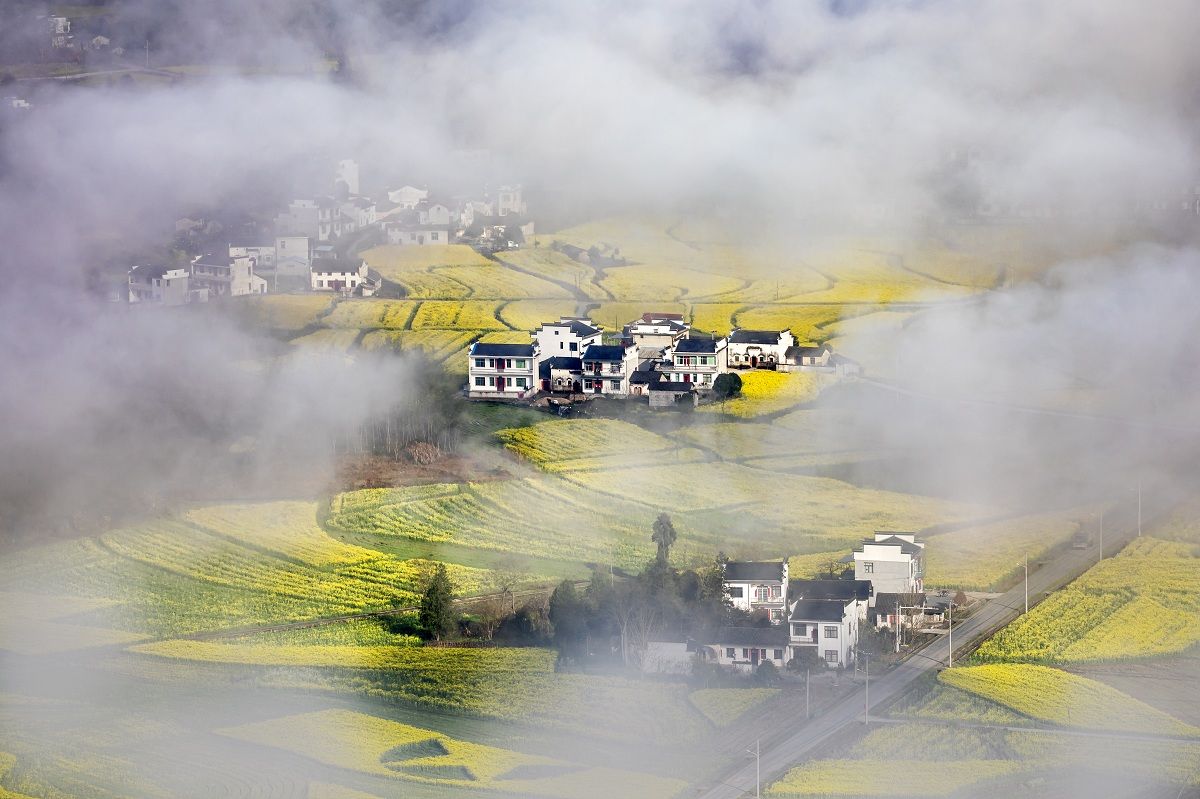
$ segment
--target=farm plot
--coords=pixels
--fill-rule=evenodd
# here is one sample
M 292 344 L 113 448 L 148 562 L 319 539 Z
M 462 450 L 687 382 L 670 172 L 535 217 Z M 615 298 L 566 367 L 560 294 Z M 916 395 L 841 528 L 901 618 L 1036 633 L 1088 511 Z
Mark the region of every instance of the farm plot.
M 763 704 L 779 695 L 780 689 L 759 688 L 755 689 L 736 688 L 732 689 L 703 689 L 691 692 L 688 697 L 690 702 L 717 727 L 727 727 L 750 710 Z
M 739 395 L 731 399 L 699 406 L 699 411 L 750 419 L 781 411 L 815 400 L 822 390 L 836 381 L 835 376 L 811 372 L 786 373 L 762 370 L 750 370 L 740 374 L 742 381 L 742 389 Z
M 980 526 L 963 528 L 935 536 L 927 550 L 927 584 L 955 587 L 967 590 L 993 590 L 1017 573 L 1025 557 L 1035 561 L 1053 548 L 1068 541 L 1080 527 L 1070 513 L 1042 515 L 1002 521 Z
M 423 301 L 413 318 L 411 326 L 414 330 L 428 328 L 459 330 L 502 330 L 508 327 L 497 317 L 497 311 L 501 303 L 489 300 L 481 301 L 452 302 L 448 301 Z
M 0 617 L 0 649 L 25 655 L 39 655 L 134 642 L 143 639 L 141 635 L 111 628 L 70 623 L 71 618 L 115 604 L 108 600 L 26 593 L 0 592 L 0 605 L 6 609 Z
M 240 305 L 245 308 L 252 323 L 261 327 L 272 330 L 295 333 L 318 324 L 321 318 L 331 307 L 334 301 L 330 295 L 302 295 L 273 294 L 248 298 L 248 302 Z
M 607 268 L 599 284 L 618 300 L 644 300 L 653 296 L 668 300 L 679 300 L 686 296 L 700 298 L 736 291 L 744 285 L 743 280 L 679 267 L 664 269 L 661 265 L 640 264 Z
M 576 314 L 576 303 L 572 300 L 522 300 L 509 302 L 500 309 L 500 317 L 503 322 L 516 330 L 527 331 L 538 329 L 543 322 L 556 320 L 563 316 L 568 316 Z
M 379 553 L 365 548 L 349 545 L 330 537 L 316 522 L 317 504 L 313 502 L 272 502 L 270 503 L 209 506 L 191 510 L 184 515 L 186 519 L 211 533 L 313 566 L 321 567 L 354 564 L 377 558 Z
M 891 253 L 840 245 L 834 248 L 812 253 L 804 260 L 817 271 L 831 278 L 835 284 L 828 289 L 804 295 L 804 300 L 809 302 L 874 303 L 879 304 L 900 301 L 933 301 L 959 298 L 979 289 L 941 283 L 934 279 L 903 269 L 903 258 Z
M 359 346 L 366 351 L 418 352 L 431 361 L 449 363 L 453 356 L 465 350 L 478 334 L 465 331 L 430 329 L 423 330 L 373 331 L 366 334 Z M 466 364 L 464 359 L 461 364 L 453 364 L 465 371 Z
M 765 791 L 765 796 L 774 798 L 844 796 L 848 797 L 949 796 L 983 781 L 1011 774 L 1021 769 L 1021 764 L 999 760 L 978 760 L 933 762 L 913 760 L 817 760 L 795 768 Z
M 373 299 L 340 300 L 331 314 L 322 319 L 322 324 L 327 327 L 335 328 L 403 330 L 408 328 L 419 304 L 414 301 L 377 300 Z
M 1200 737 L 1200 729 L 1184 723 L 1103 683 L 1049 667 L 1030 664 L 987 664 L 942 670 L 938 676 L 939 681 L 1009 708 L 1024 716 L 1057 725 L 1146 733 Z
M 598 788 L 634 798 L 670 797 L 683 788 L 683 782 L 599 767 L 584 767 L 549 758 L 473 743 L 431 731 L 351 711 L 337 709 L 292 716 L 221 730 L 222 734 L 236 739 L 284 749 L 330 765 L 364 773 L 441 786 L 491 789 L 522 795 L 561 797 L 567 799 L 592 796 Z
M 500 253 L 497 257 L 502 262 L 511 264 L 521 270 L 534 273 L 546 279 L 575 286 L 577 292 L 587 299 L 600 300 L 608 298 L 608 293 L 594 282 L 597 275 L 595 270 L 547 247 L 538 247 Z
M 571 292 L 559 285 L 509 268 L 493 262 L 480 266 L 463 266 L 439 267 L 433 270 L 437 275 L 448 278 L 468 287 L 471 292 L 470 297 L 478 299 L 505 299 L 522 298 L 537 299 L 572 298 Z
M 825 328 L 839 321 L 847 309 L 837 305 L 770 304 L 750 307 L 738 313 L 736 322 L 743 328 L 773 330 L 790 329 L 799 343 L 812 342 L 821 342 L 830 337 Z
M 1142 538 L 1128 546 L 1118 557 L 1106 559 L 984 643 L 973 656 L 980 662 L 1083 662 L 1144 657 L 1181 652 L 1200 642 L 1200 602 L 1194 590 L 1200 583 L 1200 558 L 1185 557 L 1177 544 Z
M 293 339 L 288 343 L 304 352 L 334 354 L 348 352 L 354 348 L 361 331 L 350 329 L 322 329 Z
M 663 452 L 679 448 L 672 440 L 623 421 L 599 419 L 549 421 L 527 427 L 499 430 L 495 436 L 510 450 L 542 467 L 560 461 L 580 458 Z
M 722 336 L 727 335 L 732 328 L 736 325 L 734 320 L 740 310 L 748 306 L 736 303 L 726 303 L 724 304 L 692 304 L 688 309 L 686 317 L 694 330 L 713 333 Z

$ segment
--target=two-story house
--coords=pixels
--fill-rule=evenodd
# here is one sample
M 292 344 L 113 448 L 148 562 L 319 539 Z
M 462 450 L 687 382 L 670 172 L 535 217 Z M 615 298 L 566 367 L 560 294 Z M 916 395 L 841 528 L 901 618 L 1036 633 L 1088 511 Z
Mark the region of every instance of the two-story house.
M 308 275 L 310 271 L 312 260 L 311 240 L 305 236 L 275 235 L 275 266 L 277 273 L 288 275 Z
M 792 659 L 803 657 L 805 652 L 814 650 L 827 667 L 848 666 L 854 663 L 858 639 L 859 619 L 856 600 L 852 599 L 800 599 L 793 604 L 789 617 L 789 645 Z
M 128 271 L 128 300 L 130 304 L 147 303 L 173 306 L 184 305 L 195 297 L 190 290 L 190 278 L 189 271 L 182 268 L 163 265 L 136 265 Z
M 664 351 L 664 363 L 661 370 L 665 381 L 691 384 L 700 389 L 711 389 L 716 376 L 726 371 L 727 339 L 693 338 L 683 338 Z
M 583 366 L 582 359 L 578 357 L 554 356 L 542 360 L 539 365 L 539 377 L 543 391 L 558 393 L 580 393 L 583 389 Z
M 772 624 L 781 624 L 786 616 L 788 591 L 788 562 L 784 559 L 780 561 L 762 562 L 726 562 L 723 566 L 723 587 L 733 607 L 749 612 L 763 611 L 768 614 Z
M 924 561 L 924 542 L 917 541 L 914 533 L 876 532 L 873 539 L 866 539 L 853 553 L 855 580 L 870 580 L 876 596 L 881 593 L 915 594 L 923 591 Z
M 453 234 L 456 220 L 449 207 L 441 203 L 422 200 L 412 208 L 389 215 L 384 227 L 389 243 L 400 245 L 443 245 L 453 243 L 454 239 Z
M 266 293 L 267 285 L 265 280 L 254 273 L 252 259 L 247 256 L 232 257 L 226 254 L 211 253 L 197 257 L 192 263 L 190 269 L 191 287 L 197 289 L 206 289 L 210 297 L 240 296 Z
M 690 328 L 683 320 L 681 314 L 671 313 L 644 313 L 641 318 L 623 326 L 622 338 L 631 341 L 640 349 L 656 349 L 660 351 L 673 346 L 688 335 Z
M 542 357 L 564 356 L 569 357 L 582 357 L 583 352 L 591 345 L 601 343 L 602 331 L 593 325 L 588 318 L 563 316 L 555 322 L 543 323 L 540 329 L 534 333 Z
M 526 344 L 498 344 L 475 342 L 469 349 L 468 396 L 473 399 L 525 399 L 538 391 L 536 378 L 539 373 L 540 350 L 537 342 Z
M 818 580 L 791 580 L 790 585 L 790 600 L 831 600 L 854 601 L 856 613 L 860 622 L 867 620 L 868 610 L 872 603 L 873 589 L 869 580 L 822 579 Z
M 728 364 L 730 368 L 773 368 L 784 360 L 787 349 L 795 344 L 794 335 L 788 330 L 775 331 L 735 329 L 728 336 Z
M 582 371 L 583 391 L 599 394 L 626 395 L 630 393 L 630 379 L 638 365 L 637 349 L 632 345 L 611 345 L 589 344 L 582 354 Z

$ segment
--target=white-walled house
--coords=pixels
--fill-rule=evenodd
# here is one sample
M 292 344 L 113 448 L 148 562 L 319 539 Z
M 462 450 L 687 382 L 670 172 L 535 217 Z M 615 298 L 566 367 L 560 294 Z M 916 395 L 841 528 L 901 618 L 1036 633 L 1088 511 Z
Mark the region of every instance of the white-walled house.
M 580 393 L 583 389 L 583 366 L 582 359 L 578 357 L 552 356 L 541 361 L 539 365 L 539 376 L 542 391 L 558 393 Z
M 690 328 L 688 324 L 682 321 L 682 314 L 666 313 L 645 313 L 641 318 L 623 326 L 622 337 L 631 341 L 639 348 L 663 350 L 676 344 L 688 335 Z
M 882 593 L 913 594 L 923 592 L 924 560 L 924 542 L 917 541 L 914 533 L 875 532 L 874 538 L 865 540 L 853 553 L 855 580 L 870 580 L 876 596 Z
M 475 399 L 523 399 L 537 393 L 540 355 L 538 344 L 498 344 L 475 342 L 469 350 L 468 397 Z
M 728 364 L 730 368 L 772 368 L 784 360 L 786 351 L 796 343 L 794 337 L 790 330 L 773 331 L 740 329 L 735 329 L 728 335 Z
M 632 345 L 611 345 L 591 344 L 586 347 L 581 358 L 583 391 L 596 394 L 625 395 L 630 393 L 630 378 L 638 366 L 637 348 Z
M 388 200 L 402 208 L 409 209 L 413 209 L 421 202 L 427 199 L 429 195 L 428 188 L 405 185 L 396 189 L 387 191 Z
M 253 272 L 253 260 L 247 256 L 232 257 L 226 254 L 211 253 L 197 257 L 190 265 L 191 288 L 196 289 L 206 289 L 210 297 L 240 296 L 267 293 L 267 282 Z
M 941 624 L 942 618 L 939 609 L 931 608 L 929 614 L 926 613 L 926 596 L 923 592 L 910 594 L 882 592 L 875 596 L 870 618 L 877 630 L 885 628 L 895 631 L 900 624 L 907 628 L 920 628 L 932 624 Z
M 351 259 L 343 261 L 334 259 L 314 259 L 311 268 L 311 289 L 315 291 L 336 291 L 349 294 L 370 281 L 369 270 L 365 261 L 361 259 Z
M 308 275 L 312 264 L 311 240 L 304 236 L 292 236 L 276 235 L 275 240 L 275 265 L 278 273 L 292 275 Z
M 727 371 L 726 359 L 727 347 L 726 339 L 692 338 L 684 338 L 664 351 L 663 377 L 666 381 L 689 383 L 700 389 L 710 389 L 717 375 Z
M 749 612 L 766 611 L 773 625 L 783 623 L 787 610 L 788 586 L 788 563 L 785 559 L 780 561 L 760 562 L 726 562 L 722 568 L 724 590 L 734 608 Z
M 777 364 L 777 370 L 789 372 L 798 371 L 833 371 L 834 367 L 832 360 L 833 354 L 829 345 L 821 345 L 791 346 L 785 350 L 782 361 Z
M 555 322 L 543 323 L 540 329 L 534 333 L 542 357 L 564 356 L 569 357 L 581 357 L 588 346 L 601 343 L 602 331 L 585 318 L 564 316 Z
M 187 269 L 162 265 L 136 265 L 128 271 L 128 300 L 130 304 L 144 303 L 171 306 L 183 305 L 200 298 L 190 290 L 190 275 Z
M 249 242 L 234 242 L 229 244 L 228 252 L 231 259 L 246 258 L 250 259 L 252 271 L 274 270 L 276 261 L 276 243 L 270 242 L 247 241 Z
M 359 165 L 355 160 L 349 159 L 343 159 L 337 163 L 334 182 L 344 184 L 349 195 L 358 195 L 360 190 L 360 169 Z
M 789 658 L 789 638 L 786 626 L 766 627 L 721 627 L 707 638 L 707 642 L 699 649 L 704 660 L 743 671 L 754 671 L 764 662 L 770 662 L 782 670 Z
M 795 601 L 791 609 L 788 626 L 790 654 L 792 659 L 802 657 L 806 650 L 814 650 L 827 667 L 848 667 L 854 663 L 858 639 L 859 619 L 855 600 L 828 599 L 802 600 Z
M 822 579 L 820 580 L 791 580 L 790 585 L 790 597 L 795 600 L 837 600 L 854 602 L 856 614 L 861 623 L 868 619 L 868 609 L 873 603 L 873 586 L 868 580 Z

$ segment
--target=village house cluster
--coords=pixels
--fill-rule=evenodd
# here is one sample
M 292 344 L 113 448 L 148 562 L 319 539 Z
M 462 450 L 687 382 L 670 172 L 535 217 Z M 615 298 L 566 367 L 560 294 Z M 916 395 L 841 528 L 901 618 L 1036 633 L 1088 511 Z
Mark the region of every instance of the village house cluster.
M 687 673 L 695 660 L 749 672 L 768 662 L 781 669 L 793 660 L 806 663 L 819 662 L 830 668 L 854 666 L 861 632 L 865 624 L 877 629 L 918 628 L 942 623 L 941 607 L 924 593 L 925 545 L 914 533 L 883 531 L 864 541 L 842 561 L 853 564 L 854 579 L 789 580 L 788 560 L 723 563 L 723 588 L 733 607 L 751 614 L 757 625 L 721 627 L 703 640 L 650 642 L 642 667 L 653 672 Z
M 787 372 L 805 370 L 845 373 L 858 370 L 855 362 L 834 353 L 827 345 L 798 346 L 791 331 L 734 330 L 725 338 L 693 332 L 680 313 L 646 313 L 623 327 L 606 345 L 603 330 L 586 317 L 564 316 L 533 331 L 527 344 L 477 342 L 469 348 L 467 395 L 472 399 L 522 401 L 548 395 L 584 399 L 594 397 L 647 397 L 651 407 L 671 406 L 681 402 L 697 402 L 700 396 L 711 391 L 718 376 L 729 371 L 761 368 Z
M 405 185 L 371 196 L 360 193 L 360 167 L 353 159 L 338 162 L 330 194 L 296 199 L 274 217 L 273 234 L 229 241 L 227 249 L 201 255 L 185 266 L 160 264 L 138 265 L 129 270 L 126 297 L 130 303 L 178 305 L 218 298 L 280 291 L 280 286 L 352 296 L 374 296 L 384 286 L 381 276 L 353 251 L 376 244 L 415 246 L 466 244 L 485 254 L 522 247 L 536 234 L 520 184 L 504 185 L 478 193 L 441 197 L 424 187 Z M 176 221 L 176 236 L 210 239 L 217 235 L 212 222 L 186 218 Z

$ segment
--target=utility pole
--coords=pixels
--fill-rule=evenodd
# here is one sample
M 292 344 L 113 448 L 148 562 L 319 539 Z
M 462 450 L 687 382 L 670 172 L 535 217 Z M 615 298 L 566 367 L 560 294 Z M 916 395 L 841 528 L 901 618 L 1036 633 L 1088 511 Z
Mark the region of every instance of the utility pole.
M 810 704 L 810 682 L 811 668 L 808 669 L 806 669 L 806 678 L 805 685 L 806 691 L 805 695 L 806 701 L 806 719 L 811 719 Z
M 1103 509 L 1100 515 L 1099 538 L 1099 551 L 1098 562 L 1102 561 L 1104 557 L 1104 546 L 1103 542 L 1104 530 L 1104 519 L 1105 513 Z
M 869 653 L 863 653 L 864 662 L 865 684 L 864 715 L 864 724 L 869 725 Z
M 1026 552 L 1023 565 L 1025 572 L 1024 595 L 1024 611 L 1027 615 L 1029 611 L 1029 584 L 1028 561 L 1028 557 Z
M 949 605 L 949 643 L 948 664 L 948 668 L 952 668 L 953 664 L 953 608 L 955 603 L 952 600 Z
M 745 750 L 746 752 L 755 756 L 756 762 L 756 797 L 761 797 L 761 780 L 760 757 L 760 746 L 761 738 L 756 739 L 756 745 L 754 750 Z

